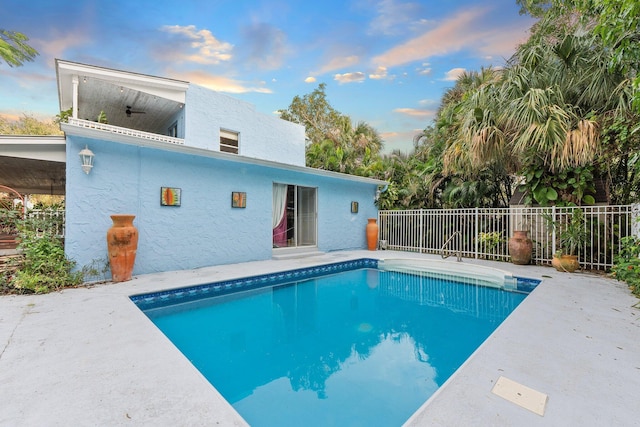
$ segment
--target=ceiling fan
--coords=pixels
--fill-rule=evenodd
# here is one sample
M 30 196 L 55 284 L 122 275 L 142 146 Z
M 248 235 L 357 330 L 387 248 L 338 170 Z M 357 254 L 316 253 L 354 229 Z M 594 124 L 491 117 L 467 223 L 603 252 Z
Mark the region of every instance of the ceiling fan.
M 125 112 L 127 117 L 131 117 L 132 114 L 146 114 L 146 112 L 144 111 L 134 111 L 131 106 L 126 106 L 126 108 Z

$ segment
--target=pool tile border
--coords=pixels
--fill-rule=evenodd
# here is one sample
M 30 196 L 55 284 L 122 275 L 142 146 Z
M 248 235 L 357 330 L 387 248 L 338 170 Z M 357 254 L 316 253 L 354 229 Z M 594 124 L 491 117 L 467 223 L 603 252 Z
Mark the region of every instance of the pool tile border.
M 146 310 L 173 304 L 188 302 L 199 298 L 221 296 L 236 292 L 257 289 L 295 281 L 306 280 L 312 278 L 336 273 L 364 268 L 378 268 L 378 260 L 367 258 L 353 260 L 297 269 L 215 282 L 149 293 L 133 295 L 129 298 L 142 310 Z
M 363 268 L 378 268 L 378 259 L 362 258 L 353 260 L 265 274 L 221 281 L 148 293 L 132 295 L 128 297 L 143 311 L 166 306 L 190 302 L 198 299 L 216 297 L 238 292 L 258 289 L 286 283 L 305 280 L 316 277 Z M 513 276 L 517 281 L 517 292 L 529 293 L 539 284 L 540 280 Z

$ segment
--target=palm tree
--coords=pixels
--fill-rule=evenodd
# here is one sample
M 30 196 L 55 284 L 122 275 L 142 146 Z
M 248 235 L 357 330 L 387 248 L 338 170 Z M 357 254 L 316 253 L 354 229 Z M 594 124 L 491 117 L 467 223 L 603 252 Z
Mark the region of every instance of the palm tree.
M 378 154 L 382 148 L 383 142 L 377 130 L 367 123 L 363 121 L 359 121 L 353 129 L 353 145 L 360 150 L 364 150 L 369 149 L 372 155 Z
M 499 119 L 499 106 L 496 102 L 498 86 L 501 80 L 501 72 L 492 68 L 484 68 L 477 72 L 466 72 L 459 77 L 454 87 L 445 93 L 439 110 L 436 127 L 444 131 L 446 142 L 446 148 L 443 153 L 445 174 L 455 174 L 472 175 L 479 170 L 479 166 L 484 167 L 491 163 L 497 163 L 511 165 L 513 161 L 505 147 L 507 141 Z
M 491 68 L 484 68 L 477 72 L 466 72 L 456 81 L 456 85 L 445 94 L 436 119 L 435 139 L 441 140 L 442 176 L 447 178 L 442 189 L 442 203 L 449 206 L 505 206 L 512 192 L 513 173 L 518 169 L 519 163 L 509 148 L 505 125 L 500 114 L 499 92 L 502 81 L 502 71 Z M 427 139 L 426 134 L 420 138 Z M 488 191 L 494 191 L 493 196 Z
M 462 76 L 453 89 L 445 94 L 436 125 L 446 130 L 446 148 L 443 153 L 445 174 L 462 176 L 467 180 L 474 180 L 489 172 L 505 177 L 505 185 L 517 171 L 525 175 L 532 171 L 552 176 L 566 176 L 583 167 L 592 164 L 602 149 L 601 131 L 605 117 L 629 114 L 632 97 L 631 85 L 622 74 L 609 68 L 611 52 L 603 47 L 597 38 L 584 31 L 577 24 L 569 25 L 564 22 L 551 30 L 543 25 L 544 33 L 534 35 L 527 44 L 520 47 L 505 69 L 500 71 L 488 69 Z M 587 185 L 571 188 L 565 187 L 565 201 L 573 201 L 577 193 L 581 199 Z M 558 187 L 564 185 L 551 178 L 549 185 Z M 527 185 L 537 185 L 538 181 Z
M 541 39 L 540 44 L 522 46 L 505 72 L 505 82 L 502 94 L 504 102 L 503 119 L 512 134 L 513 148 L 518 155 L 538 153 L 549 170 L 556 171 L 569 167 L 581 166 L 592 162 L 598 152 L 600 139 L 600 129 L 599 116 L 615 110 L 628 111 L 630 106 L 630 88 L 621 74 L 609 70 L 607 57 L 610 53 L 605 50 L 596 38 L 587 33 L 583 35 L 565 34 L 563 39 Z

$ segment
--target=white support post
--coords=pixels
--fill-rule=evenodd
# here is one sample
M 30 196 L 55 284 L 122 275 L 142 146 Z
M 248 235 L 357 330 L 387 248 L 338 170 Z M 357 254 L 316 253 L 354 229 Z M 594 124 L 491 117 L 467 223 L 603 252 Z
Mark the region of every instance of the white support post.
M 72 92 L 72 117 L 75 119 L 79 118 L 78 117 L 78 93 L 79 77 L 75 74 L 72 78 L 72 83 L 73 87 Z

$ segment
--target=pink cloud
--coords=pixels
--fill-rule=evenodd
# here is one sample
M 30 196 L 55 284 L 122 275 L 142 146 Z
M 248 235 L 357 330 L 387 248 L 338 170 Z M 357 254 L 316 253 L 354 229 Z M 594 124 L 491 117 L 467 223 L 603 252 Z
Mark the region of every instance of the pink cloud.
M 423 61 L 433 56 L 447 54 L 465 49 L 476 50 L 479 56 L 491 58 L 496 57 L 509 57 L 514 53 L 518 44 L 526 40 L 530 26 L 514 25 L 505 28 L 493 25 L 487 18 L 490 8 L 478 7 L 462 11 L 445 20 L 438 26 L 418 36 L 392 48 L 373 58 L 373 65 L 378 66 L 392 67 L 416 61 Z
M 407 108 L 397 108 L 392 111 L 398 113 L 412 117 L 422 117 L 426 118 L 435 116 L 436 111 L 434 110 L 421 109 Z
M 201 71 L 193 71 L 175 75 L 172 77 L 188 81 L 208 88 L 216 91 L 230 93 L 246 93 L 250 92 L 265 93 L 272 93 L 272 90 L 263 86 L 264 82 L 261 82 L 257 85 L 252 85 L 242 81 L 236 80 L 223 76 L 212 75 Z

